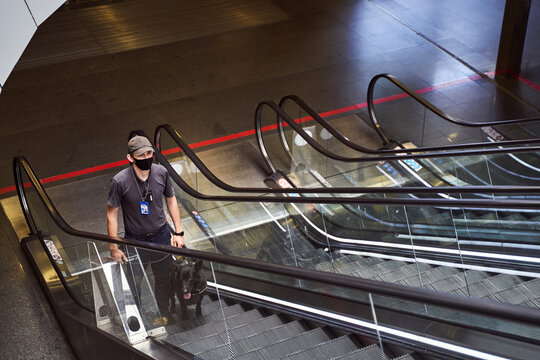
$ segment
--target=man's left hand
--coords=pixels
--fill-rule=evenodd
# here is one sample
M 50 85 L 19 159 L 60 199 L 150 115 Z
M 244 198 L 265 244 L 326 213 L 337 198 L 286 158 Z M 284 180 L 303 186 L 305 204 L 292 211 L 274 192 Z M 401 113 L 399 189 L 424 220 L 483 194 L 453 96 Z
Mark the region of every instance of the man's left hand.
M 171 245 L 175 247 L 180 247 L 184 246 L 184 236 L 173 235 L 172 242 L 171 240 Z

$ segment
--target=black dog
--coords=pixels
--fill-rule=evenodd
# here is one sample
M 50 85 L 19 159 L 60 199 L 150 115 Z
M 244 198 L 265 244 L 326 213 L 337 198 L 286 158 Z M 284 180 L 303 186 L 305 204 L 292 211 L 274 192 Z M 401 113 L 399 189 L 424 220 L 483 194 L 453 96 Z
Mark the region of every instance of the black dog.
M 196 316 L 202 316 L 201 304 L 206 292 L 206 276 L 202 268 L 202 260 L 198 260 L 193 263 L 186 260 L 173 260 L 171 267 L 171 283 L 170 310 L 172 314 L 176 311 L 175 302 L 175 297 L 177 297 L 181 306 L 182 320 L 188 319 L 187 305 L 196 304 Z

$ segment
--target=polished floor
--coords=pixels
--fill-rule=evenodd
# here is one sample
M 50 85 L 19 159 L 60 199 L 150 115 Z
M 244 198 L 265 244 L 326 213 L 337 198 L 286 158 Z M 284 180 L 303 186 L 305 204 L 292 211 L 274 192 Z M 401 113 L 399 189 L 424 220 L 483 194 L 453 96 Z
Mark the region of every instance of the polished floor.
M 420 89 L 494 70 L 504 1 L 448 1 L 433 3 L 429 1 L 271 1 L 265 0 L 249 1 L 159 2 L 161 8 L 147 0 L 131 0 L 102 5 L 98 2 L 88 2 L 86 7 L 60 9 L 40 28 L 8 80 L 0 98 L 0 146 L 5 156 L 0 165 L 0 188 L 12 185 L 10 159 L 16 154 L 25 154 L 40 176 L 47 177 L 116 161 L 124 157 L 126 136 L 129 130 L 140 127 L 150 133 L 157 124 L 170 123 L 191 143 L 252 129 L 254 109 L 261 100 L 276 100 L 290 93 L 301 96 L 318 111 L 326 111 L 364 102 L 369 80 L 378 72 L 392 73 L 412 89 Z M 511 95 L 497 87 L 487 78 L 425 94 L 446 112 L 467 120 L 478 121 L 530 116 L 540 108 L 539 92 L 517 79 L 508 80 Z M 539 3 L 533 0 L 521 76 L 535 83 L 540 73 L 540 56 L 533 40 L 540 16 Z
M 497 120 L 537 115 L 540 108 L 540 48 L 536 45 L 540 31 L 540 1 L 533 0 L 523 58 L 521 78 L 493 79 L 504 0 L 447 0 L 434 2 L 430 0 L 347 0 L 337 1 L 233 0 L 174 1 L 160 0 L 92 1 L 71 1 L 47 20 L 38 31 L 0 94 L 0 148 L 4 157 L 0 162 L 0 187 L 2 196 L 13 196 L 11 160 L 15 154 L 25 154 L 39 176 L 44 178 L 114 162 L 124 158 L 128 131 L 139 127 L 151 134 L 156 124 L 172 124 L 190 144 L 253 129 L 254 108 L 261 100 L 276 100 L 288 94 L 297 94 L 321 113 L 366 102 L 367 85 L 374 75 L 384 72 L 393 74 L 412 89 L 433 89 L 423 95 L 446 112 L 469 121 Z M 4 354 L 21 354 L 29 358 L 66 358 L 70 356 L 69 346 L 60 345 L 62 337 L 47 306 L 17 248 L 17 238 L 4 220 L 1 245 L 4 249 L 1 300 L 12 305 L 1 311 Z M 227 174 L 237 185 L 246 185 L 247 171 L 240 176 L 218 158 L 228 151 L 206 151 L 220 167 L 217 174 Z M 252 150 L 225 156 L 241 164 L 258 162 L 254 146 L 238 145 Z M 78 200 L 105 198 L 106 186 L 93 181 L 95 194 L 84 191 Z M 346 115 L 365 117 L 364 109 L 351 109 Z M 23 299 L 20 313 L 11 311 Z M 68 213 L 76 216 L 83 211 L 79 209 Z M 57 196 L 62 196 L 61 187 L 56 187 Z M 93 173 L 83 177 L 95 177 L 103 174 Z M 52 331 L 53 344 L 46 338 Z M 6 341 L 17 336 L 20 342 Z M 65 181 L 81 181 L 80 176 Z M 473 77 L 470 81 L 454 82 Z

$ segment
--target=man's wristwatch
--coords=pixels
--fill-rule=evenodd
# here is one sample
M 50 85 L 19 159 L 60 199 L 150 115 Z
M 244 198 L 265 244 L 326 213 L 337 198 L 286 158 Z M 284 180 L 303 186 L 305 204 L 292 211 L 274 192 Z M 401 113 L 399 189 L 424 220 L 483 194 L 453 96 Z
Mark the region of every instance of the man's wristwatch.
M 184 231 L 182 231 L 178 233 L 177 232 L 173 232 L 173 235 L 178 236 L 184 236 Z

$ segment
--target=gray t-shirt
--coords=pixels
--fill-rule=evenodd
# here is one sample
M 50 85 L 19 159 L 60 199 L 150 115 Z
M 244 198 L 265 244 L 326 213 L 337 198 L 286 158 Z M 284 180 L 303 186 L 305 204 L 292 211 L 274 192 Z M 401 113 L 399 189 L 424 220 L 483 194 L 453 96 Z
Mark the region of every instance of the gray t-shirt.
M 170 198 L 174 195 L 174 190 L 169 176 L 166 169 L 162 166 L 157 164 L 152 164 L 149 177 L 146 182 L 141 181 L 136 175 L 132 166 L 121 171 L 113 177 L 109 191 L 108 200 L 109 207 L 122 207 L 125 232 L 131 234 L 148 234 L 156 231 L 166 224 L 166 217 L 163 207 L 163 196 Z M 145 189 L 151 190 L 152 198 L 152 202 L 147 195 L 148 209 L 149 214 L 142 214 L 140 203 L 144 197 Z

